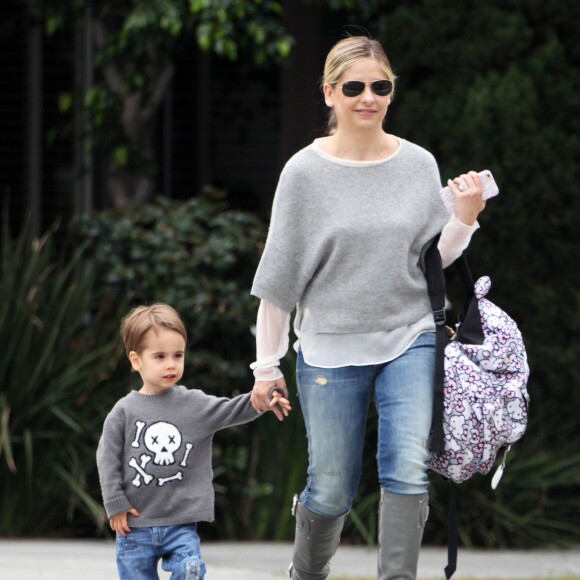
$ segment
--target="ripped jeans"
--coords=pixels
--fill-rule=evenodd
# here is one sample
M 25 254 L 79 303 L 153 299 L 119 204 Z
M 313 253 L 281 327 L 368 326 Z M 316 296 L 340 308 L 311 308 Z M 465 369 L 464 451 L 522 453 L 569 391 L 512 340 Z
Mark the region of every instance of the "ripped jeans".
M 428 438 L 431 427 L 435 354 L 435 333 L 425 332 L 417 337 L 405 352 L 395 359 L 379 365 L 321 368 L 308 365 L 299 351 L 297 361 L 297 380 L 300 405 L 304 418 L 308 441 L 309 460 L 307 484 L 300 497 L 302 504 L 314 514 L 324 517 L 334 517 L 345 514 L 351 507 L 360 480 L 367 418 L 370 403 L 373 398 L 378 414 L 377 464 L 380 488 L 396 494 L 413 495 L 427 492 L 428 484 L 426 461 L 428 457 Z
M 150 527 L 133 527 L 131 532 L 124 537 L 118 534 L 116 540 L 116 557 L 119 576 L 120 580 L 159 580 L 157 569 L 159 560 L 162 560 L 162 569 L 171 573 L 171 580 L 203 580 L 205 573 L 205 563 L 201 560 L 200 541 L 196 524 L 187 524 L 172 526 Z

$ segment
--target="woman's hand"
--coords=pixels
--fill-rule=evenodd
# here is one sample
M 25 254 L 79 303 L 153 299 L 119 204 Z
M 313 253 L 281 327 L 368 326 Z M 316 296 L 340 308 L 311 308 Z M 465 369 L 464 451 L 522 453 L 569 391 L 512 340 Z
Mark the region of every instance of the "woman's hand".
M 285 393 L 286 400 L 288 397 L 288 392 L 284 378 L 282 377 L 271 381 L 258 381 L 254 384 L 251 396 L 251 401 L 252 405 L 256 411 L 273 411 L 278 419 L 278 420 L 283 421 L 285 414 L 277 404 L 278 402 L 278 397 L 270 397 L 270 389 L 274 386 L 280 387 Z
M 475 223 L 479 214 L 485 207 L 486 202 L 482 198 L 482 192 L 483 192 L 481 179 L 477 172 L 470 170 L 467 174 L 463 174 L 447 182 L 449 187 L 455 196 L 455 207 L 454 214 L 457 219 L 464 224 L 470 226 Z

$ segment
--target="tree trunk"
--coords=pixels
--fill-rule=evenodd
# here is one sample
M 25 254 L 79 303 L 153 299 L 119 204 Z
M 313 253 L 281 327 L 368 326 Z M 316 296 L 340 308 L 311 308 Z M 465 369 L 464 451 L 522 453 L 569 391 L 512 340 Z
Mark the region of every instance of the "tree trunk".
M 158 165 L 153 148 L 156 116 L 174 75 L 174 64 L 166 53 L 152 40 L 146 40 L 145 49 L 148 59 L 144 69 L 145 85 L 141 90 L 127 94 L 127 84 L 120 71 L 114 63 L 106 63 L 102 69 L 103 78 L 108 88 L 122 99 L 122 108 L 119 126 L 127 153 L 126 158 L 121 161 L 115 152 L 106 152 L 106 175 L 104 181 L 106 189 L 106 197 L 113 206 L 118 207 L 146 201 L 151 197 L 155 187 L 155 175 Z M 105 47 L 110 27 L 114 27 L 103 15 L 94 21 L 93 32 L 97 48 Z

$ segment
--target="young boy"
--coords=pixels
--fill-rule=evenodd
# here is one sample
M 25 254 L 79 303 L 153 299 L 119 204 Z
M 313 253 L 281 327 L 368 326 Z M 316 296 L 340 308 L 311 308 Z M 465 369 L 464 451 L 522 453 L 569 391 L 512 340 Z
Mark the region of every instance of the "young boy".
M 106 418 L 97 452 L 97 462 L 104 504 L 111 528 L 116 532 L 117 565 L 120 579 L 158 579 L 157 565 L 160 558 L 164 570 L 173 572 L 172 579 L 204 579 L 205 565 L 201 559 L 196 522 L 214 520 L 214 497 L 212 483 L 211 444 L 214 433 L 219 429 L 252 421 L 260 414 L 251 406 L 249 393 L 232 398 L 210 396 L 199 390 L 191 390 L 177 384 L 183 374 L 187 333 L 178 313 L 167 304 L 135 307 L 122 321 L 121 332 L 127 355 L 134 370 L 140 373 L 143 384 L 139 391 L 133 391 L 118 402 Z M 272 393 L 271 407 L 281 421 L 289 412 L 290 404 L 280 391 Z

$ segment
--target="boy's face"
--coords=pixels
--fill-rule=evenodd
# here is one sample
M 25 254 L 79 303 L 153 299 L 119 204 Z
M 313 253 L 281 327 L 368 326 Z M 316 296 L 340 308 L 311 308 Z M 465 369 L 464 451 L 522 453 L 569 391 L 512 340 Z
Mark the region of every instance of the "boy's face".
M 164 328 L 148 330 L 144 338 L 143 347 L 140 353 L 131 350 L 129 356 L 133 369 L 139 372 L 143 381 L 143 385 L 139 392 L 146 394 L 158 394 L 165 391 L 177 383 L 182 378 L 184 367 L 185 339 L 176 331 Z

